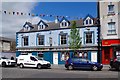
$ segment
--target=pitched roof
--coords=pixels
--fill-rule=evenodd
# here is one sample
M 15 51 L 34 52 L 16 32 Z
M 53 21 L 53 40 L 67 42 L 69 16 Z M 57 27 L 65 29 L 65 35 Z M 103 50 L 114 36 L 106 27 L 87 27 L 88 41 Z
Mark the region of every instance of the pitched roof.
M 66 29 L 64 28 L 60 28 L 60 23 L 51 22 L 47 23 L 46 23 L 43 21 L 46 25 L 48 25 L 45 29 L 41 30 L 38 30 L 38 24 L 32 25 L 33 29 L 32 29 L 29 31 L 24 31 L 24 29 L 22 29 L 18 32 L 17 33 L 30 32 L 44 31 L 48 30 L 52 30 L 61 29 Z M 80 20 L 73 20 L 68 22 L 70 23 L 69 26 L 66 28 L 70 28 L 72 26 L 71 22 L 72 24 L 72 21 L 76 21 L 76 26 L 79 27 L 87 27 L 83 25 L 83 19 L 78 19 Z M 90 26 L 96 26 L 97 24 L 97 18 L 93 18 L 94 24 Z M 66 19 L 66 18 L 65 17 L 65 19 Z
M 83 21 L 88 17 L 90 17 L 92 19 L 94 18 L 89 14 L 87 15 L 86 16 L 83 20 Z
M 24 22 L 26 23 L 22 26 L 25 27 L 25 25 L 28 25 L 33 28 L 31 23 L 29 22 Z

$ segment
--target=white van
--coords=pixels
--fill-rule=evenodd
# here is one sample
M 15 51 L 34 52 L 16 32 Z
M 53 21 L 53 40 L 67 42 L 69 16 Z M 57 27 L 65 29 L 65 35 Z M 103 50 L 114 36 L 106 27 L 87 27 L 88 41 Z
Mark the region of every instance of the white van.
M 50 68 L 51 66 L 50 62 L 46 61 L 42 59 L 40 60 L 34 56 L 30 54 L 26 54 L 28 55 L 19 55 L 17 58 L 17 64 L 20 68 L 27 67 L 35 67 L 39 69 L 43 67 Z

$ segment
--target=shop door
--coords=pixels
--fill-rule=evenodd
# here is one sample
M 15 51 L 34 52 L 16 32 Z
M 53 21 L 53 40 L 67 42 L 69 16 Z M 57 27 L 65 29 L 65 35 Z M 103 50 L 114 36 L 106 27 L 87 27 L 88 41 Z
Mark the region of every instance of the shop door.
M 109 64 L 110 62 L 110 48 L 105 48 L 104 53 L 104 62 L 105 64 Z
M 53 64 L 58 64 L 58 54 L 59 53 L 55 52 L 53 54 Z

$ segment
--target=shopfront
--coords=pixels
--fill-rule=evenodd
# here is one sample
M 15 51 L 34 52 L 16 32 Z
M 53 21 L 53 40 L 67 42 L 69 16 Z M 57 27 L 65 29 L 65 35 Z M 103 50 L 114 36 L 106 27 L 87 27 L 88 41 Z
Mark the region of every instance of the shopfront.
M 16 57 L 17 57 L 22 54 L 31 54 L 39 58 L 41 58 L 48 61 L 52 64 L 57 64 L 55 65 L 60 64 L 65 64 L 66 60 L 68 60 L 70 58 L 85 58 L 90 60 L 94 62 L 97 62 L 97 52 L 98 54 L 97 50 L 78 50 L 75 52 L 72 50 L 50 50 L 52 51 L 48 50 L 44 50 L 32 49 L 22 49 L 17 52 L 16 53 Z
M 118 57 L 116 56 L 120 54 L 120 40 L 116 39 L 118 40 L 102 40 L 102 63 L 105 64 L 109 64 L 110 63 L 110 59 Z

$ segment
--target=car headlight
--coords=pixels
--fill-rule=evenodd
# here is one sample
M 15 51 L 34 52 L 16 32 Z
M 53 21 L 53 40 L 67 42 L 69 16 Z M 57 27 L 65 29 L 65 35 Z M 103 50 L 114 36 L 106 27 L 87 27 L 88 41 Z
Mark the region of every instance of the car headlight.
M 102 65 L 104 64 L 99 64 Z

